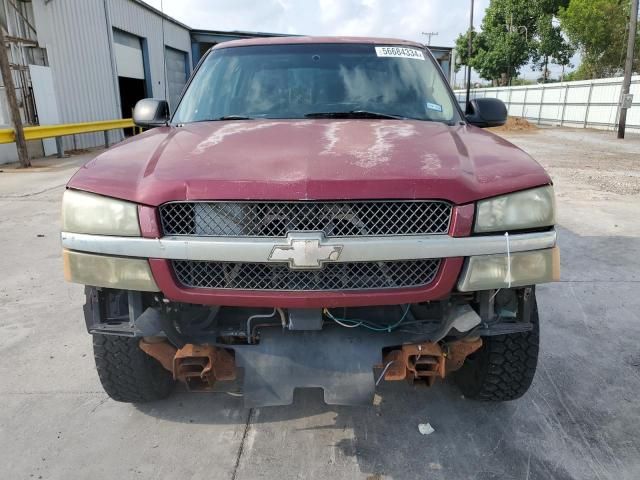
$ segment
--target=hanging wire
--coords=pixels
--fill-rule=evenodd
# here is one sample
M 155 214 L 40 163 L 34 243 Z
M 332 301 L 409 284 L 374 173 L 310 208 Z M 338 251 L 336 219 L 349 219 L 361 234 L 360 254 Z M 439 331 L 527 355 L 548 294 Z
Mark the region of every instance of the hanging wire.
M 326 308 L 323 310 L 325 315 L 339 325 L 348 328 L 362 327 L 373 331 L 382 332 L 390 332 L 399 326 L 405 319 L 410 309 L 410 305 L 406 305 L 404 312 L 400 319 L 394 324 L 383 327 L 358 319 L 348 319 L 336 317 Z
M 395 360 L 391 360 L 393 361 L 388 362 L 382 371 L 375 383 L 375 386 L 378 386 L 380 382 L 381 382 L 390 366 L 397 361 Z

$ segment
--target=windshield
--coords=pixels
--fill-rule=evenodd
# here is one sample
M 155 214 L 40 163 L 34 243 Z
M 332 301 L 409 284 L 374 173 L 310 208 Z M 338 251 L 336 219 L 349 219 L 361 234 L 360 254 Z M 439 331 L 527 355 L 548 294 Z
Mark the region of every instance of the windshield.
M 184 95 L 173 118 L 174 124 L 215 120 L 274 118 L 404 118 L 451 123 L 460 120 L 448 87 L 440 74 L 437 64 L 423 50 L 413 47 L 342 43 L 338 44 L 312 44 L 270 45 L 224 48 L 213 51 L 206 57 Z

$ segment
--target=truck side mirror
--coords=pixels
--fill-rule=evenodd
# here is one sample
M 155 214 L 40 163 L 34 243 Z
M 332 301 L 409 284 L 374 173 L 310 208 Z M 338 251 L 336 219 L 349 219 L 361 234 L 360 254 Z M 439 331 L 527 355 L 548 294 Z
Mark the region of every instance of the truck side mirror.
M 465 112 L 466 120 L 471 124 L 480 128 L 495 127 L 500 126 L 505 124 L 507 120 L 507 110 L 506 106 L 501 100 L 494 98 L 477 98 L 469 101 Z
M 153 98 L 146 98 L 138 101 L 135 106 L 133 114 L 133 122 L 138 126 L 148 128 L 162 126 L 166 125 L 170 117 L 169 108 L 167 101 Z

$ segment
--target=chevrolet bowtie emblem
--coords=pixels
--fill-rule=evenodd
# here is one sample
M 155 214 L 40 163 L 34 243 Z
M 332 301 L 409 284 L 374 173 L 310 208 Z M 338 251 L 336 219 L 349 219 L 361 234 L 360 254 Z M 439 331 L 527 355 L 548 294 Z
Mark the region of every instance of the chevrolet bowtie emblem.
M 327 244 L 324 236 L 320 233 L 289 233 L 287 236 L 287 245 L 275 245 L 272 250 L 268 260 L 272 262 L 281 262 L 286 261 L 291 269 L 320 269 L 327 262 L 337 261 L 342 251 L 343 245 Z

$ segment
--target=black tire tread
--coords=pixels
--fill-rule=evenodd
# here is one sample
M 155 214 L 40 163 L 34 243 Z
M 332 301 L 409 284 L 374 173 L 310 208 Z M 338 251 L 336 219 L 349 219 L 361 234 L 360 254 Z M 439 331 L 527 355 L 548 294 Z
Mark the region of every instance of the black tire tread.
M 160 400 L 169 397 L 175 383 L 170 373 L 166 370 L 154 359 L 142 351 L 138 346 L 139 338 L 93 334 L 93 345 L 96 368 L 103 388 L 110 398 L 119 402 L 138 403 Z
M 456 381 L 465 397 L 478 400 L 499 402 L 514 400 L 519 398 L 526 393 L 532 382 L 536 371 L 539 348 L 539 323 L 537 306 L 534 298 L 532 303 L 531 320 L 533 328 L 530 332 L 487 337 L 483 337 L 483 345 L 476 353 L 469 357 L 463 366 L 455 375 Z

